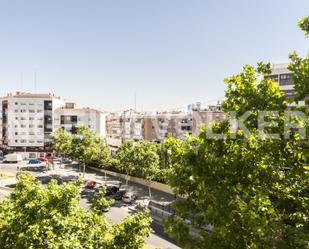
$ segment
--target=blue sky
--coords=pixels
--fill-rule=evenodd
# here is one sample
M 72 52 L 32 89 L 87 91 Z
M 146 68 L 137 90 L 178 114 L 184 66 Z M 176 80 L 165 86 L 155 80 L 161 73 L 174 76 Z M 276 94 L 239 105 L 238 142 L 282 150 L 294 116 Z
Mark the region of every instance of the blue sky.
M 302 17 L 309 14 L 309 0 L 224 0 L 199 0 L 73 0 L 36 0 L 0 0 L 0 95 L 19 90 L 34 91 L 34 71 L 37 75 L 37 92 L 52 92 L 65 98 L 76 101 L 79 105 L 96 107 L 111 111 L 134 107 L 134 92 L 136 92 L 138 110 L 160 110 L 183 106 L 197 101 L 206 102 L 224 96 L 225 86 L 222 79 L 239 71 L 244 64 L 253 64 L 260 59 L 266 62 L 288 62 L 288 52 L 296 50 L 303 55 L 307 53 L 309 46 L 308 42 L 296 26 L 297 21 Z M 21 72 L 23 80 L 21 85 Z

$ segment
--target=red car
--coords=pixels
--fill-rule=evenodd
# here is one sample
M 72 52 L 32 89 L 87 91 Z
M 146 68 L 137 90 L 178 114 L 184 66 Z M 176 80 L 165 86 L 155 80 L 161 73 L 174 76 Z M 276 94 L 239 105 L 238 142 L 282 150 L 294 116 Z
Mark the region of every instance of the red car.
M 90 181 L 92 180 L 88 181 L 87 181 L 85 185 L 85 188 L 92 189 L 94 189 L 96 186 L 97 185 L 96 181 Z
M 48 160 L 49 159 L 42 157 L 40 157 L 35 160 L 38 160 L 43 162 L 47 162 Z

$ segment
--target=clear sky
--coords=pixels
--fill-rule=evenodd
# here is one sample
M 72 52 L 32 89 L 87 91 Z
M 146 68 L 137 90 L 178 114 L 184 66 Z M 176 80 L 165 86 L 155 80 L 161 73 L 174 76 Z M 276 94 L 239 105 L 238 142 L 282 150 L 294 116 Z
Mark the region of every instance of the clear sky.
M 113 111 L 134 107 L 134 92 L 136 92 L 138 110 L 159 110 L 183 106 L 197 101 L 204 102 L 223 97 L 225 86 L 222 80 L 227 76 L 239 72 L 244 64 L 253 64 L 259 60 L 276 63 L 288 61 L 288 52 L 296 50 L 303 55 L 307 53 L 309 46 L 308 41 L 296 26 L 297 21 L 302 17 L 309 14 L 309 0 L 116 0 L 18 0 L 0 0 L 0 95 L 20 90 L 27 91 L 35 91 L 34 72 L 37 76 L 37 92 L 52 92 L 67 99 L 76 101 L 79 105 L 95 107 Z

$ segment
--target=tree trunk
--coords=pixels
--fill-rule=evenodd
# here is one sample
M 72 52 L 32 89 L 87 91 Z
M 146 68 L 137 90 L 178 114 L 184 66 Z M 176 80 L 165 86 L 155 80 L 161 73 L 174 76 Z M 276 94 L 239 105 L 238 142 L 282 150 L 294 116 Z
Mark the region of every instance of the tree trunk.
M 129 176 L 128 171 L 126 171 L 126 186 L 128 186 Z
M 151 198 L 152 197 L 151 192 L 150 182 L 148 185 L 149 197 Z
M 85 179 L 85 172 L 86 164 L 84 162 L 83 167 L 83 176 Z

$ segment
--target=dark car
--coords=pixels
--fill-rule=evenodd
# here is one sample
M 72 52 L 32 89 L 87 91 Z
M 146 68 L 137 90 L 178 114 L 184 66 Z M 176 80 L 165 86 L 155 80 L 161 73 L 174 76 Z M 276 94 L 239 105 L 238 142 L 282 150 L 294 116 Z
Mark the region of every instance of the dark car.
M 72 164 L 72 160 L 68 159 L 65 159 L 61 162 L 64 164 Z
M 115 200 L 122 200 L 123 196 L 123 193 L 120 191 L 116 192 L 116 193 L 114 197 Z

